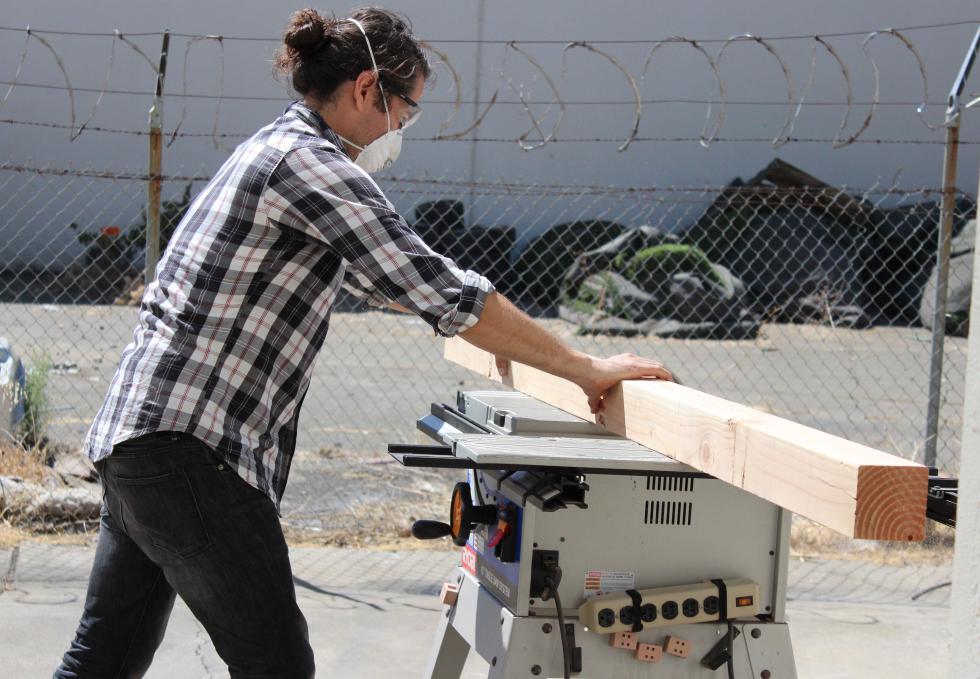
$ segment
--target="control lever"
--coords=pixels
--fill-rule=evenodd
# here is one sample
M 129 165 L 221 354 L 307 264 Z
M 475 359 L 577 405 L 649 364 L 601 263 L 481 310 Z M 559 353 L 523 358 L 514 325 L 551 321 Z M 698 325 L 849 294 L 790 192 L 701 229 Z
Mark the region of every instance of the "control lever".
M 448 535 L 452 537 L 455 544 L 462 547 L 466 544 L 473 527 L 478 524 L 492 525 L 498 521 L 498 509 L 496 505 L 487 505 L 473 506 L 470 485 L 466 482 L 459 482 L 454 488 L 452 495 L 449 524 L 430 520 L 420 520 L 413 523 L 412 530 L 412 535 L 418 539 L 434 539 Z
M 413 523 L 411 530 L 412 535 L 417 539 L 424 540 L 440 538 L 451 534 L 451 527 L 447 524 L 442 522 L 430 520 L 418 520 Z

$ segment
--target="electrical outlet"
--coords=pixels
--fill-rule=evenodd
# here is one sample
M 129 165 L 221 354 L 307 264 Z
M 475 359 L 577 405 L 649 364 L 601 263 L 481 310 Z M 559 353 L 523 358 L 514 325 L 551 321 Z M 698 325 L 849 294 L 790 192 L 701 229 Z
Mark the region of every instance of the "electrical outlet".
M 653 644 L 639 643 L 636 649 L 635 656 L 637 660 L 653 663 L 657 663 L 661 661 L 663 653 L 663 647 Z
M 610 627 L 616 623 L 616 614 L 612 609 L 606 608 L 598 611 L 597 616 L 597 621 L 600 627 Z
M 700 605 L 699 600 L 692 598 L 684 599 L 682 606 L 682 611 L 685 617 L 690 618 L 696 617 L 700 611 Z

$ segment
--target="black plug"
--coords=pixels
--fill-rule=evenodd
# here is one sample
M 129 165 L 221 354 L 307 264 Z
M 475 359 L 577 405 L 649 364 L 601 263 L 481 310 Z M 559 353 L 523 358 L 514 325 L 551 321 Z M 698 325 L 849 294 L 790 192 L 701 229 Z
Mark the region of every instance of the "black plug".
M 552 599 L 557 591 L 562 578 L 562 572 L 557 560 L 549 556 L 544 558 L 542 565 L 546 573 L 544 579 L 545 587 L 542 592 L 540 599 L 544 601 L 548 601 Z

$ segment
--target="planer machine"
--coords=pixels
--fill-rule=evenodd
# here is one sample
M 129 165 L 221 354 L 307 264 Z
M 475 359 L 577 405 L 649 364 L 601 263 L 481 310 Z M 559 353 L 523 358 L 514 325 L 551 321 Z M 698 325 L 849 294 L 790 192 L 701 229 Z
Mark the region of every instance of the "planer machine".
M 404 466 L 465 470 L 466 480 L 455 484 L 448 521 L 419 521 L 412 527 L 414 536 L 425 540 L 449 535 L 462 549 L 460 564 L 442 591 L 443 612 L 425 674 L 426 679 L 458 679 L 471 649 L 489 664 L 488 679 L 563 677 L 697 679 L 726 676 L 741 679 L 794 679 L 797 673 L 785 613 L 791 513 L 775 505 L 519 392 L 460 391 L 455 405 L 433 404 L 430 413 L 418 420 L 418 428 L 436 443 L 429 445 L 389 445 L 389 453 Z

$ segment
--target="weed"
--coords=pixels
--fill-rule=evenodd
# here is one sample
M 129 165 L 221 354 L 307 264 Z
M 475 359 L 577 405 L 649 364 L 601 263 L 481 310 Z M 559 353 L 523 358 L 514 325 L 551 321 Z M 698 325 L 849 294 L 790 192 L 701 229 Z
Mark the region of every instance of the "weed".
M 49 413 L 49 399 L 47 394 L 48 378 L 52 363 L 49 357 L 45 354 L 40 354 L 26 372 L 26 384 L 24 388 L 24 416 L 17 428 L 17 437 L 22 446 L 27 449 L 36 449 L 43 446 Z

